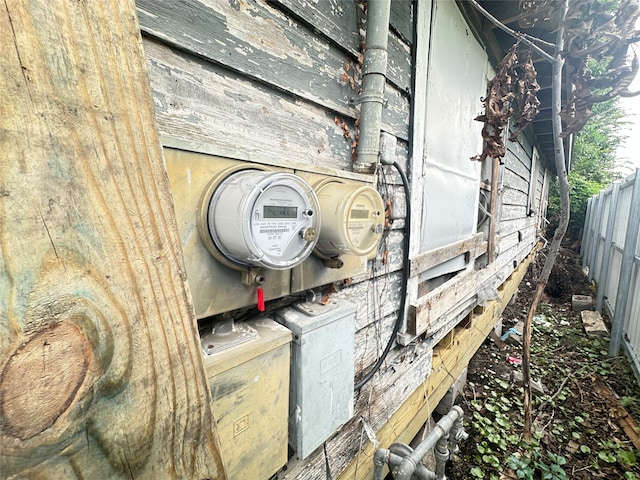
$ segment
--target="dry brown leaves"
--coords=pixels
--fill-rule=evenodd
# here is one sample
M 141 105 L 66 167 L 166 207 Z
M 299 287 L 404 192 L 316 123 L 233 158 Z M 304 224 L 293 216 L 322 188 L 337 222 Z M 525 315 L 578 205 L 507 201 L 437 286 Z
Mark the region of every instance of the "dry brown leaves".
M 536 71 L 529 52 L 524 53 L 524 62 L 518 63 L 517 43 L 506 54 L 498 66 L 495 77 L 489 81 L 487 88 L 487 96 L 481 99 L 485 108 L 485 112 L 474 120 L 484 122 L 482 133 L 484 141 L 484 148 L 482 153 L 471 158 L 472 160 L 483 161 L 488 157 L 496 159 L 502 159 L 507 151 L 504 142 L 504 133 L 507 128 L 515 106 L 516 114 L 515 130 L 508 140 L 514 141 L 538 113 L 539 101 L 536 95 L 540 88 L 536 79 Z

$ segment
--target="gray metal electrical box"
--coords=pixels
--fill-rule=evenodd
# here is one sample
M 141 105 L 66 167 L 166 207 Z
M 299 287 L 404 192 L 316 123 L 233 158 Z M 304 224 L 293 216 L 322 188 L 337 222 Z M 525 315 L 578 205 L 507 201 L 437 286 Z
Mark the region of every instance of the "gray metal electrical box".
M 279 312 L 277 319 L 293 332 L 290 384 L 289 423 L 289 444 L 296 452 L 296 456 L 300 459 L 307 457 L 353 415 L 354 357 L 355 305 L 343 300 L 333 300 L 326 305 L 315 303 L 303 303 Z

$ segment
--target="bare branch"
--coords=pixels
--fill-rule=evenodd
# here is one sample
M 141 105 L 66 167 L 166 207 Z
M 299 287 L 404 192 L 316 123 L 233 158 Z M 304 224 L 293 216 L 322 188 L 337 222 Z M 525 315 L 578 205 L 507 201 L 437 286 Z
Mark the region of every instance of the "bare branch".
M 474 0 L 468 0 L 478 11 L 496 26 L 507 33 L 528 46 L 546 60 L 550 62 L 554 61 L 553 57 L 534 43 L 529 38 L 534 38 L 534 37 L 517 32 L 509 28 L 494 17 Z M 535 38 L 535 41 L 551 46 L 554 46 L 540 39 Z

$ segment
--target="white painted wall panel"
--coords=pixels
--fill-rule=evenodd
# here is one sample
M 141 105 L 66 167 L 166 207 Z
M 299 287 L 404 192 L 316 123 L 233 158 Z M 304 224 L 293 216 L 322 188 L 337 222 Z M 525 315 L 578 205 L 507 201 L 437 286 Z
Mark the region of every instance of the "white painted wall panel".
M 486 81 L 488 70 L 488 59 L 483 49 L 472 35 L 454 2 L 441 1 L 435 3 L 435 17 L 432 30 L 430 63 L 429 67 L 425 143 L 423 204 L 421 242 L 421 251 L 427 251 L 466 238 L 475 233 L 480 173 L 480 164 L 469 159 L 482 151 L 481 123 L 473 120 L 482 110 L 480 99 L 486 92 Z

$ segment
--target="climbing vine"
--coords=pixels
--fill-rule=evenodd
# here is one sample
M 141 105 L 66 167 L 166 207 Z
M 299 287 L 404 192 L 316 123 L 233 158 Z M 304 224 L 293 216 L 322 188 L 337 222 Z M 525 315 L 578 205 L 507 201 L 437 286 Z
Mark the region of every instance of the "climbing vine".
M 619 96 L 626 97 L 640 94 L 628 90 L 640 67 L 638 56 L 632 45 L 640 40 L 640 30 L 636 30 L 636 24 L 640 16 L 640 5 L 638 0 L 622 0 L 618 2 L 591 0 L 571 0 L 569 10 L 564 23 L 564 37 L 565 47 L 562 53 L 572 86 L 562 107 L 560 115 L 563 122 L 562 136 L 566 137 L 581 130 L 593 114 L 593 106 Z M 485 143 L 483 152 L 471 158 L 480 162 L 488 157 L 501 159 L 505 156 L 504 132 L 511 117 L 515 113 L 514 131 L 508 139 L 513 142 L 538 113 L 540 103 L 536 95 L 540 87 L 536 79 L 536 73 L 530 49 L 519 55 L 517 43 L 507 52 L 498 66 L 495 77 L 489 82 L 486 96 L 482 101 L 486 112 L 475 119 L 484 123 L 482 134 Z M 527 29 L 556 18 L 560 2 L 547 0 L 520 0 L 521 15 L 519 22 L 520 28 Z M 545 42 L 537 41 L 544 46 L 553 46 Z M 523 38 L 533 38 L 519 33 Z
M 619 96 L 625 97 L 638 95 L 640 92 L 629 92 L 629 86 L 639 70 L 640 65 L 637 54 L 631 46 L 640 40 L 640 31 L 635 28 L 640 15 L 640 6 L 637 0 L 606 1 L 590 0 L 571 0 L 564 26 L 565 48 L 563 54 L 567 71 L 571 72 L 569 79 L 573 86 L 562 108 L 561 117 L 564 123 L 563 137 L 580 131 L 593 114 L 593 106 Z M 520 4 L 522 16 L 519 23 L 522 28 L 531 28 L 554 17 L 559 3 L 547 0 L 521 0 Z

